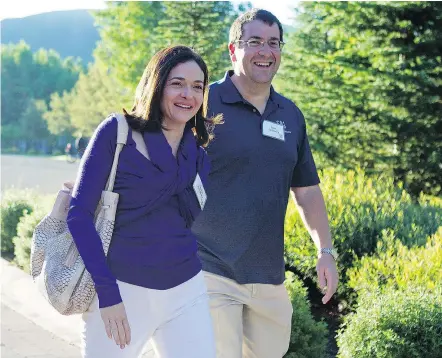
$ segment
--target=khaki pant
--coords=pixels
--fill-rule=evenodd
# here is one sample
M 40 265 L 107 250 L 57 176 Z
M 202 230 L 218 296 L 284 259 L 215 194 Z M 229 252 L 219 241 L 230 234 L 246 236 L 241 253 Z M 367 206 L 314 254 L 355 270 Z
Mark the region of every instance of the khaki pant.
M 205 279 L 207 286 L 214 329 L 217 354 L 217 358 L 281 358 L 288 351 L 291 329 L 292 306 L 284 285 L 256 284 L 249 284 L 241 285 L 232 280 L 208 272 L 204 272 Z

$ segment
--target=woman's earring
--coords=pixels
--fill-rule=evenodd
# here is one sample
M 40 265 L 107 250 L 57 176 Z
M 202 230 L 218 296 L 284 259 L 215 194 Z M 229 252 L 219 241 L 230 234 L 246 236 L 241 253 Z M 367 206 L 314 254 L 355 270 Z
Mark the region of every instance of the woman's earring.
M 197 123 L 196 114 L 195 116 L 195 129 L 197 125 Z

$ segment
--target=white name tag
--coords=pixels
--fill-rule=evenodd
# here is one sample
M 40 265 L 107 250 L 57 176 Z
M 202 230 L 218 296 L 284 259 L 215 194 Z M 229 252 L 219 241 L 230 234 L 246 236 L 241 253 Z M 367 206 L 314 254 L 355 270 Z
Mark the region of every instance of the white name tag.
M 195 180 L 193 184 L 193 187 L 198 200 L 201 208 L 201 210 L 203 210 L 207 199 L 207 196 L 205 191 L 204 186 L 198 173 L 197 174 Z
M 264 122 L 263 120 L 262 134 L 265 136 L 269 137 L 283 141 L 285 141 L 285 136 L 284 129 L 283 125 L 269 121 L 265 120 Z

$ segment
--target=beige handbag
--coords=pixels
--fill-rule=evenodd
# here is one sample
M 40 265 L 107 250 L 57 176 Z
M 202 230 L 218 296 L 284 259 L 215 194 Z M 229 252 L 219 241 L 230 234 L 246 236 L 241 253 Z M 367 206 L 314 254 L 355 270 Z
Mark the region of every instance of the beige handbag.
M 66 220 L 71 198 L 71 187 L 59 192 L 52 210 L 34 229 L 31 250 L 31 274 L 39 290 L 52 306 L 59 312 L 64 315 L 84 313 L 88 309 L 94 298 L 96 293 L 93 281 L 85 266 L 69 231 Z M 123 115 L 116 115 L 118 122 L 117 145 L 112 167 L 106 187 L 102 192 L 100 201 L 97 207 L 95 218 L 95 227 L 102 241 L 104 252 L 107 256 L 112 236 L 119 195 L 113 192 L 113 189 L 120 152 L 126 143 L 128 134 L 128 124 Z

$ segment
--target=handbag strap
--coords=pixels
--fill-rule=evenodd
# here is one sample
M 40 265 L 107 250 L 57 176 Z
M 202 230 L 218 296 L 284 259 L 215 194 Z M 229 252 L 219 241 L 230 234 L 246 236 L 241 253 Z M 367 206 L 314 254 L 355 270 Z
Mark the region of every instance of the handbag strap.
M 128 134 L 129 128 L 126 119 L 123 115 L 119 114 L 113 114 L 117 119 L 118 126 L 117 133 L 117 144 L 112 166 L 108 181 L 105 190 L 111 192 L 113 191 L 116 174 L 119 158 L 120 152 L 121 154 L 122 148 L 126 145 Z

